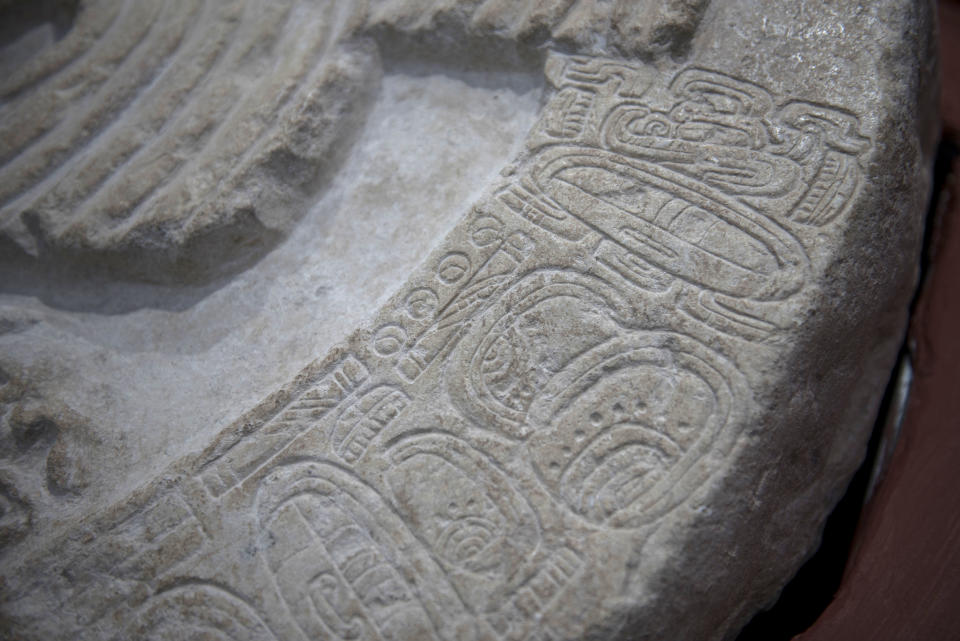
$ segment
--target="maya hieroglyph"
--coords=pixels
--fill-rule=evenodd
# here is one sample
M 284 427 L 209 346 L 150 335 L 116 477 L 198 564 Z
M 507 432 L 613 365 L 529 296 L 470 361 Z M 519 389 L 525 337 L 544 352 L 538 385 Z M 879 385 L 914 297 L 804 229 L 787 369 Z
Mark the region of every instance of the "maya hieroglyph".
M 816 545 L 822 523 L 859 463 L 904 327 L 920 242 L 932 119 L 931 5 L 891 0 L 871 4 L 683 0 L 595 3 L 584 0 L 423 2 L 98 1 L 30 6 L 14 0 L 0 5 L 14 27 L 3 33 L 0 95 L 0 417 L 0 545 L 0 639 L 492 639 L 731 639 L 756 611 L 768 604 Z

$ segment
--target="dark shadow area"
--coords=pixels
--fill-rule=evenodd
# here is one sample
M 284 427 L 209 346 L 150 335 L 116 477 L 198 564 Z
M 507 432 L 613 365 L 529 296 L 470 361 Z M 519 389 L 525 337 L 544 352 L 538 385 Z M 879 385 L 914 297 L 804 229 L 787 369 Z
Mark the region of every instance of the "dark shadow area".
M 0 293 L 35 297 L 48 306 L 68 311 L 120 314 L 148 307 L 176 311 L 188 309 L 260 260 L 283 240 L 281 232 L 265 229 L 251 213 L 237 216 L 231 224 L 194 237 L 181 247 L 155 249 L 137 248 L 106 251 L 67 251 L 41 246 L 39 257 L 31 257 L 9 239 L 0 238 Z
M 69 31 L 73 24 L 80 4 L 79 0 L 0 0 L 0 52 L 9 45 L 13 44 L 34 30 L 45 25 L 50 25 L 54 39 L 60 39 Z
M 775 604 L 769 609 L 758 613 L 739 634 L 736 641 L 788 641 L 809 628 L 817 620 L 834 598 L 843 578 L 857 526 L 861 517 L 890 412 L 895 410 L 894 403 L 896 398 L 899 371 L 910 357 L 909 348 L 905 341 L 901 348 L 895 368 L 885 390 L 864 459 L 851 481 L 846 492 L 826 521 L 820 547 L 784 588 Z M 915 309 L 918 297 L 931 266 L 931 243 L 939 201 L 953 161 L 960 153 L 960 149 L 950 141 L 942 140 L 937 150 L 933 175 L 933 188 L 926 218 L 921 257 L 921 274 L 910 308 Z

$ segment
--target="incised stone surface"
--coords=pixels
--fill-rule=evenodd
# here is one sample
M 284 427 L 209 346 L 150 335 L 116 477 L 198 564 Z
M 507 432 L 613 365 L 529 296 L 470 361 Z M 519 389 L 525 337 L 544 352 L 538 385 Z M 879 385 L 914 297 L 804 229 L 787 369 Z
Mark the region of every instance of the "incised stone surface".
M 791 0 L 487 1 L 98 0 L 30 3 L 6 0 L 0 44 L 0 639 L 426 640 L 729 639 L 777 593 L 816 545 L 822 524 L 860 461 L 900 341 L 915 280 L 934 126 L 935 63 L 931 4 L 909 0 L 795 2 Z

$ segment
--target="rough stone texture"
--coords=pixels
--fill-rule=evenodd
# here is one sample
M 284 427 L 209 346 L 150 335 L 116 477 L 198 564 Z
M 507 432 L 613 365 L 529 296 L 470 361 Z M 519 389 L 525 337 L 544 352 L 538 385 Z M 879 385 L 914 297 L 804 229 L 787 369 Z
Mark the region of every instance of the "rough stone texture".
M 955 330 L 960 304 L 955 294 L 957 276 L 960 272 L 960 207 L 957 200 L 957 174 L 960 164 L 955 159 L 944 193 L 940 194 L 939 222 L 931 246 L 934 261 L 913 318 L 910 331 L 914 372 L 910 402 L 906 409 L 903 428 L 887 472 L 862 518 L 840 591 L 815 624 L 794 641 L 840 641 L 860 637 L 881 641 L 898 641 L 902 639 L 950 639 L 960 637 L 960 615 L 954 607 L 960 597 L 960 498 L 955 461 L 960 452 L 960 433 L 956 429 L 960 403 L 955 391 L 960 372 L 960 339 Z M 952 76 L 944 74 L 945 84 L 953 84 Z
M 794 641 L 841 641 L 858 637 L 881 641 L 960 638 L 960 614 L 954 604 L 960 602 L 960 484 L 955 463 L 960 453 L 960 432 L 957 428 L 960 401 L 956 391 L 960 373 L 960 335 L 956 330 L 960 301 L 956 294 L 960 268 L 960 82 L 960 4 L 955 0 L 938 1 L 941 92 L 940 109 L 944 129 L 937 160 L 942 181 L 928 230 L 925 275 L 912 313 L 908 336 L 912 380 L 909 401 L 902 414 L 902 428 L 880 444 L 889 464 L 860 520 L 840 588 L 817 622 Z
M 776 593 L 815 545 L 822 522 L 857 465 L 902 334 L 915 275 L 934 119 L 932 8 L 917 2 L 623 1 L 147 2 L 130 2 L 0 4 L 27 26 L 3 34 L 0 122 L 0 243 L 4 293 L 0 299 L 0 492 L 0 631 L 10 639 L 180 639 L 209 634 L 231 639 L 727 639 Z

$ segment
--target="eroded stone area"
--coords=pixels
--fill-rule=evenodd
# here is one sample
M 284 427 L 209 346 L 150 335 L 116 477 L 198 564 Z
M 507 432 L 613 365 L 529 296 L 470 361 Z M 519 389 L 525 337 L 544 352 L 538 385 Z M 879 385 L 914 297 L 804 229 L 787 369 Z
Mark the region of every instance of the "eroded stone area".
M 341 340 L 376 309 L 454 223 L 482 188 L 517 154 L 539 108 L 543 88 L 539 75 L 524 71 L 470 71 L 405 60 L 385 75 L 365 126 L 336 177 L 288 240 L 256 265 L 213 288 L 35 278 L 7 285 L 24 291 L 0 296 L 0 309 L 11 326 L 0 338 L 3 367 L 27 383 L 34 404 L 62 404 L 81 416 L 96 417 L 94 433 L 77 449 L 86 469 L 86 491 L 71 503 L 45 499 L 44 483 L 25 478 L 19 485 L 39 504 L 37 518 L 84 511 L 141 483 L 146 469 L 158 473 L 175 458 L 205 443 L 256 401 L 250 390 L 267 391 L 291 378 L 330 343 Z M 17 465 L 26 473 L 43 465 Z
M 0 613 L 25 638 L 177 638 L 198 631 L 234 639 L 726 639 L 775 593 L 814 545 L 820 524 L 856 466 L 903 328 L 925 198 L 926 118 L 932 92 L 920 36 L 931 29 L 929 7 L 893 0 L 865 9 L 855 2 L 820 7 L 822 22 L 789 3 L 722 3 L 359 3 L 326 7 L 338 26 L 315 91 L 269 153 L 246 164 L 255 205 L 223 220 L 284 218 L 289 238 L 252 267 L 220 282 L 186 286 L 115 285 L 93 306 L 44 273 L 8 299 L 3 341 L 16 349 L 2 373 L 9 458 L 2 473 L 5 593 Z M 337 79 L 360 91 L 363 124 L 344 139 L 315 105 L 345 104 Z M 138 471 L 97 494 L 109 461 L 83 455 L 107 451 Z M 674 25 L 657 37 L 612 18 L 634 6 L 637 16 Z M 94 423 L 112 412 L 144 423 L 112 432 L 142 441 L 127 446 Z M 317 199 L 305 218 L 276 191 L 314 187 Z M 335 147 L 340 155 L 334 173 L 299 161 Z M 842 56 L 858 75 L 841 75 L 826 63 Z M 188 230 L 193 212 L 171 209 L 175 224 Z M 195 248 L 189 232 L 166 247 Z

